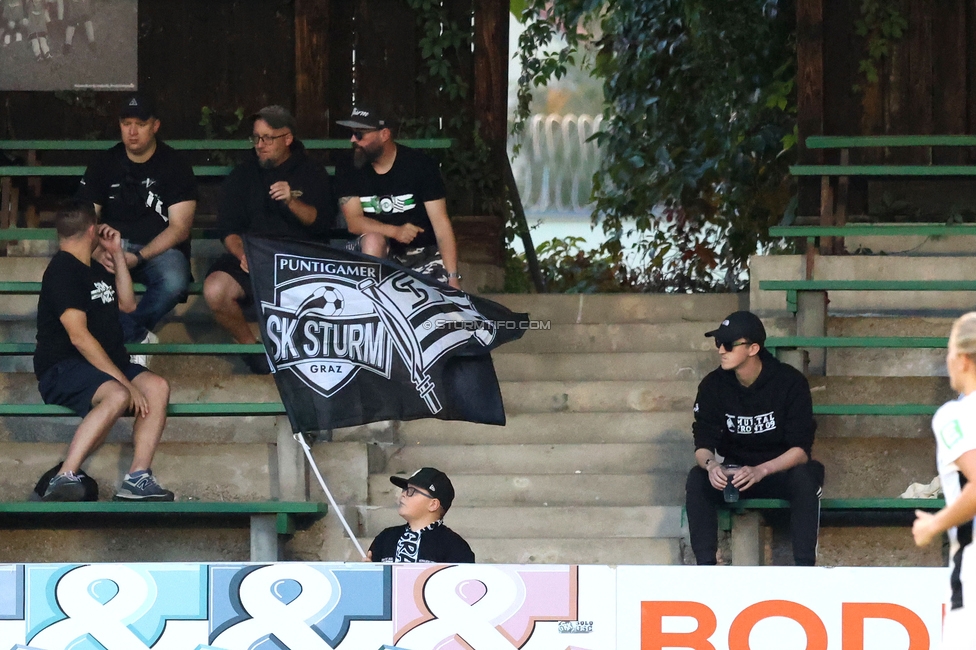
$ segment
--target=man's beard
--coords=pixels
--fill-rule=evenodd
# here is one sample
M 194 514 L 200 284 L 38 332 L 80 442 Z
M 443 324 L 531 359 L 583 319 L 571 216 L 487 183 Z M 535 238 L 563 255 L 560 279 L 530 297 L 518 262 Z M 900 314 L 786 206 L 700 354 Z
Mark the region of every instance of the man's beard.
M 275 161 L 271 159 L 264 159 L 258 158 L 259 166 L 263 169 L 268 170 L 272 169 L 276 167 Z
M 364 168 L 367 164 L 371 164 L 377 160 L 381 152 L 381 150 L 370 151 L 364 147 L 353 144 L 353 162 L 354 168 L 358 170 Z

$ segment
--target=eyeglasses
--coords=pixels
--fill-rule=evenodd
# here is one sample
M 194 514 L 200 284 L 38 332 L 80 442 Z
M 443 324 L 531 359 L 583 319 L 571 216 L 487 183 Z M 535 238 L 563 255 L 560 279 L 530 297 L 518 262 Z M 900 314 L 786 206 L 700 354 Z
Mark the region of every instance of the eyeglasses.
M 377 131 L 377 129 L 371 129 L 367 130 L 356 130 L 352 131 L 352 136 L 356 141 L 361 141 L 366 134 L 372 133 Z
M 751 342 L 746 340 L 735 342 L 721 342 L 716 339 L 715 344 L 717 349 L 723 349 L 727 352 L 732 352 L 734 348 L 739 346 L 752 344 Z
M 415 496 L 416 494 L 420 494 L 430 499 L 434 499 L 435 497 L 414 486 L 409 486 L 403 489 L 403 494 L 409 498 Z
M 265 135 L 261 136 L 257 135 L 252 135 L 247 138 L 253 144 L 251 145 L 257 146 L 259 142 L 268 145 L 278 138 L 282 138 L 290 134 L 285 132 L 285 134 L 275 135 Z

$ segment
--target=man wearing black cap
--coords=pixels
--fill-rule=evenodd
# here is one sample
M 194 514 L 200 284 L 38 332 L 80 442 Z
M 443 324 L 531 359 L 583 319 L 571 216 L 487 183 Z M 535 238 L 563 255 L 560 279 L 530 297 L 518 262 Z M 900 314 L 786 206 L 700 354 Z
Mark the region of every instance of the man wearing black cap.
M 696 465 L 690 472 L 686 484 L 686 505 L 692 546 L 698 565 L 716 565 L 717 537 L 717 507 L 724 501 L 736 498 L 735 488 L 747 498 L 775 498 L 789 500 L 791 505 L 791 532 L 795 565 L 815 565 L 819 522 L 819 500 L 824 474 L 824 465 L 811 459 L 816 424 L 813 418 L 809 385 L 802 373 L 778 360 L 763 347 L 767 332 L 759 318 L 746 310 L 728 315 L 718 328 L 704 335 L 714 338 L 720 357 L 720 367 L 708 374 L 699 385 L 695 406 L 694 437 Z
M 102 222 L 118 230 L 122 236 L 126 262 L 133 280 L 146 285 L 146 291 L 134 312 L 120 316 L 126 342 L 154 342 L 158 340 L 151 331 L 163 317 L 185 298 L 191 277 L 189 260 L 190 250 L 189 237 L 196 207 L 197 187 L 190 164 L 182 155 L 157 138 L 160 122 L 151 100 L 136 93 L 124 99 L 119 119 L 121 142 L 99 156 L 87 169 L 78 189 L 78 198 L 92 202 Z M 112 258 L 97 251 L 94 257 L 111 271 Z M 142 355 L 133 362 L 145 365 L 146 359 Z
M 375 538 L 367 553 L 367 560 L 377 562 L 448 563 L 475 563 L 474 554 L 465 540 L 444 524 L 443 518 L 453 502 L 455 494 L 453 486 L 446 474 L 434 468 L 426 467 L 419 470 L 409 477 L 392 476 L 389 481 L 402 490 L 397 500 L 398 513 L 408 523 L 404 526 L 396 526 L 385 529 Z
M 256 342 L 243 310 L 251 305 L 254 300 L 242 238 L 244 234 L 302 239 L 326 239 L 335 217 L 334 202 L 327 173 L 307 157 L 304 146 L 297 138 L 295 120 L 284 107 L 273 105 L 262 109 L 252 116 L 253 125 L 250 140 L 254 147 L 254 155 L 234 169 L 224 182 L 217 217 L 217 229 L 228 252 L 216 261 L 208 272 L 204 285 L 204 296 L 217 321 L 238 343 L 251 344 Z M 243 359 L 255 374 L 268 374 L 270 370 L 265 355 L 247 355 Z
M 354 245 L 355 249 L 375 257 L 387 258 L 456 288 L 460 287 L 455 236 L 447 213 L 445 188 L 437 163 L 424 153 L 395 142 L 392 133 L 392 123 L 372 109 L 356 107 L 347 120 L 341 120 L 336 123 L 351 129 L 352 158 L 336 166 L 336 181 L 339 203 L 349 231 L 359 236 Z

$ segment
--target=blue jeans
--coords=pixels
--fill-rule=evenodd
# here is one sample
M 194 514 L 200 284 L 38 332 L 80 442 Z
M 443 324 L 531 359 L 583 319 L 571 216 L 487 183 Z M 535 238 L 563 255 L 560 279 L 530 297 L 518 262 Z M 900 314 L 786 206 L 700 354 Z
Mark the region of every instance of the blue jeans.
M 178 304 L 186 299 L 191 276 L 189 261 L 178 249 L 170 249 L 146 261 L 131 272 L 133 282 L 146 284 L 146 291 L 139 301 L 136 310 L 129 314 L 119 313 L 125 342 L 138 342 L 143 340 L 148 332 L 154 328 L 160 320 Z M 142 249 L 141 245 L 126 242 L 124 245 L 125 251 L 134 253 Z

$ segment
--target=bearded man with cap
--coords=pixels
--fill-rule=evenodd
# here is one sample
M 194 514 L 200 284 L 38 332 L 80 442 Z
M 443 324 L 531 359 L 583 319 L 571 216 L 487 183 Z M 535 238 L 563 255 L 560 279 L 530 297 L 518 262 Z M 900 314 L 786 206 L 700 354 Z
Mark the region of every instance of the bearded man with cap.
M 295 119 L 285 107 L 273 105 L 261 109 L 251 117 L 253 124 L 250 140 L 254 147 L 253 155 L 233 169 L 224 182 L 217 215 L 217 230 L 227 252 L 211 266 L 204 283 L 204 297 L 216 320 L 238 343 L 252 344 L 258 342 L 248 324 L 244 310 L 253 304 L 254 300 L 242 235 L 291 238 L 305 240 L 326 240 L 335 216 L 335 205 L 327 172 L 306 155 L 304 146 L 297 137 Z M 271 371 L 265 355 L 245 355 L 245 362 L 255 374 L 267 374 Z
M 336 184 L 340 207 L 350 233 L 359 236 L 349 248 L 375 257 L 386 258 L 460 290 L 461 275 L 458 271 L 455 235 L 447 212 L 445 187 L 436 161 L 426 154 L 394 141 L 392 121 L 371 108 L 356 107 L 349 118 L 336 123 L 351 130 L 352 160 L 339 161 L 336 168 Z
M 120 231 L 126 264 L 134 281 L 146 284 L 146 290 L 133 313 L 121 315 L 124 342 L 150 343 L 158 340 L 152 332 L 159 321 L 186 297 L 191 278 L 189 238 L 196 208 L 197 186 L 190 163 L 185 157 L 157 137 L 161 125 L 154 103 L 145 95 L 135 94 L 124 98 L 119 116 L 121 142 L 99 156 L 87 169 L 80 183 L 77 198 L 91 202 L 101 222 Z M 93 257 L 112 273 L 113 258 L 99 247 Z M 147 364 L 146 356 L 132 358 L 133 363 Z
M 686 485 L 686 508 L 693 551 L 698 565 L 717 564 L 717 511 L 729 481 L 746 498 L 772 498 L 789 500 L 791 507 L 791 535 L 795 565 L 815 565 L 819 525 L 820 497 L 824 475 L 824 466 L 811 458 L 816 426 L 813 416 L 809 384 L 801 372 L 779 361 L 764 348 L 766 333 L 761 320 L 751 312 L 739 311 L 728 316 L 717 329 L 707 332 L 704 336 L 714 338 L 720 359 L 720 367 L 708 374 L 700 383 L 694 409 L 693 429 L 696 465 L 689 473 Z
M 459 535 L 444 524 L 443 517 L 451 506 L 455 495 L 453 486 L 446 474 L 434 468 L 426 467 L 419 470 L 409 477 L 391 476 L 389 481 L 402 490 L 397 499 L 398 514 L 407 522 L 405 526 L 396 526 L 385 529 L 376 537 L 367 552 L 366 560 L 376 562 L 449 563 L 475 563 L 475 556 L 467 542 Z

